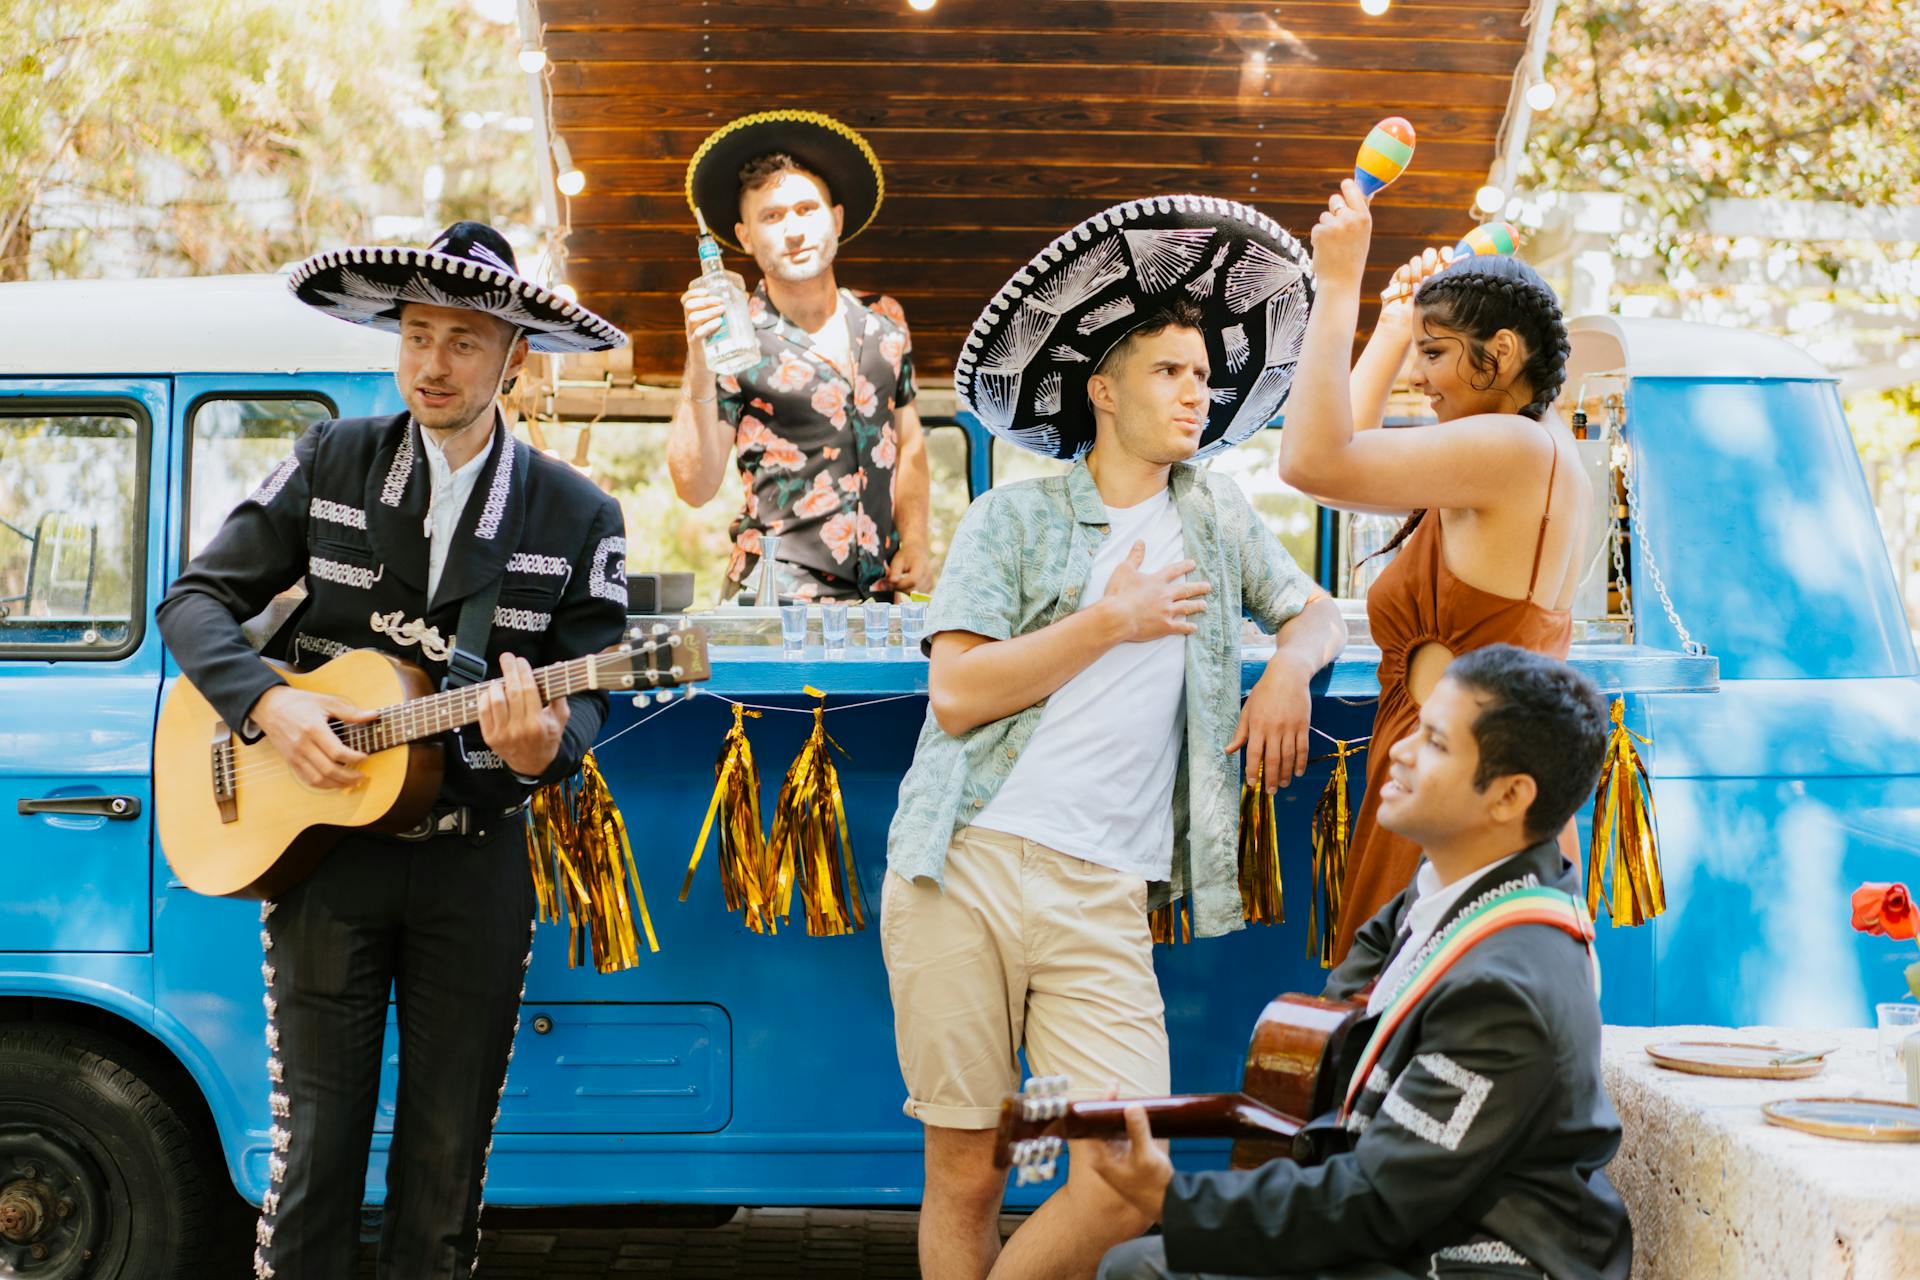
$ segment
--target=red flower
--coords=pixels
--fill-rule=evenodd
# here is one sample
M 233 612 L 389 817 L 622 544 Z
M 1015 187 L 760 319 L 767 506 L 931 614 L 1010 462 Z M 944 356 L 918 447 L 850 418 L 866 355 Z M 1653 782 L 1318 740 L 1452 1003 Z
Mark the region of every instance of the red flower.
M 1865 883 L 1852 894 L 1852 927 L 1859 931 L 1899 939 L 1913 939 L 1916 935 L 1916 912 L 1909 892 L 1904 883 Z

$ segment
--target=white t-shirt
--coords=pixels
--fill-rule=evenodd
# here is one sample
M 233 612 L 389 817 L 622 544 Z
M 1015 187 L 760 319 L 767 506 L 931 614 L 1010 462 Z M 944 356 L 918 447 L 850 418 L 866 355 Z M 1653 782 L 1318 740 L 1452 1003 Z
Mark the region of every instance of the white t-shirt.
M 1185 727 L 1184 636 L 1175 635 L 1114 646 L 1058 689 L 1043 708 L 1041 720 L 1005 783 L 973 823 L 1015 835 L 1097 864 L 1154 881 L 1171 875 L 1173 832 L 1172 793 Z M 1096 555 L 1082 598 L 1082 609 L 1102 598 L 1113 573 L 1138 540 L 1146 542 L 1142 572 L 1154 572 L 1186 558 L 1183 531 L 1168 489 L 1125 510 L 1108 507 L 1109 533 Z

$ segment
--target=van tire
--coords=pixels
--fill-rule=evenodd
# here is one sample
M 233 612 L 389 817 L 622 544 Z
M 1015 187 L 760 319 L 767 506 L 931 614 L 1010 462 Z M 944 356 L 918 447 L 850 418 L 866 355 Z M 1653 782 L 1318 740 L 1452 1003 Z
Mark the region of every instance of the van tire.
M 10 1267 L 20 1280 L 146 1280 L 172 1280 L 209 1274 L 202 1265 L 220 1233 L 215 1192 L 229 1185 L 214 1142 L 156 1085 L 170 1074 L 147 1054 L 94 1030 L 57 1024 L 32 1023 L 0 1026 L 0 1274 Z

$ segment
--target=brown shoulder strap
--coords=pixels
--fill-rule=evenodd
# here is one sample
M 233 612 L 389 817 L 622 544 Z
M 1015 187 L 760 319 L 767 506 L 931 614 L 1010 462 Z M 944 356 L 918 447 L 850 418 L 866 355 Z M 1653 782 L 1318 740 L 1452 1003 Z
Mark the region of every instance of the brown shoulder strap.
M 1556 441 L 1552 439 L 1551 430 L 1545 422 L 1540 422 L 1541 427 L 1548 433 L 1552 459 L 1546 497 L 1537 537 L 1532 569 L 1526 594 L 1528 601 L 1532 600 L 1542 556 L 1551 507 L 1553 488 L 1557 473 L 1558 450 Z

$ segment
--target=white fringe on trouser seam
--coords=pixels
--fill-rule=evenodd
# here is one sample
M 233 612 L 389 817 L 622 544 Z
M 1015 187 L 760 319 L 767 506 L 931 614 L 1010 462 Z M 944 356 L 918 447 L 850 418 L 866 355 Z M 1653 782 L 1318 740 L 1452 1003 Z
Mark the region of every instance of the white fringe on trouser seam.
M 280 1038 L 276 1021 L 277 1003 L 274 994 L 275 969 L 269 919 L 277 904 L 263 900 L 260 913 L 263 962 L 261 970 L 266 987 L 263 1002 L 266 1015 L 267 1073 L 271 1086 L 269 1103 L 272 1119 L 270 1131 L 269 1184 L 256 1225 L 256 1249 L 253 1260 L 255 1280 L 271 1280 L 274 1275 L 271 1251 L 281 1188 L 288 1165 L 292 1141 L 289 1096 L 280 1088 L 284 1082 L 284 1068 L 279 1056 Z
M 537 924 L 537 915 L 535 921 L 530 923 L 528 945 L 522 967 L 522 985 L 517 999 L 513 1031 L 509 1044 L 506 1064 L 496 1099 L 496 1109 L 490 1124 L 488 1139 L 483 1157 L 483 1165 L 478 1198 L 475 1209 L 476 1223 L 473 1257 L 469 1273 L 470 1278 L 478 1272 L 481 1232 L 479 1222 L 484 1206 L 485 1189 L 493 1142 L 493 1135 L 498 1126 L 514 1049 L 521 1020 L 521 1007 L 523 1003 Z

